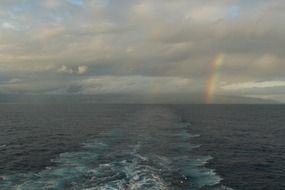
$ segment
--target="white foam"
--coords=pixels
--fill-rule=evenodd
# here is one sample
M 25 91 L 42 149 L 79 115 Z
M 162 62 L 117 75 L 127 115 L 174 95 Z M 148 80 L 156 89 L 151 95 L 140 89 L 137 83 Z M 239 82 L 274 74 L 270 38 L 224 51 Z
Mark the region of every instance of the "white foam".
M 144 154 L 140 152 L 143 142 L 132 145 L 129 144 L 122 149 L 117 149 L 115 144 L 106 144 L 107 140 L 103 138 L 102 142 L 98 141 L 94 142 L 84 143 L 82 151 L 62 153 L 52 162 L 56 162 L 56 166 L 49 167 L 37 174 L 28 174 L 25 176 L 20 176 L 17 182 L 20 185 L 16 186 L 19 190 L 35 190 L 43 188 L 48 189 L 65 189 L 66 183 L 69 189 L 102 190 L 121 190 L 125 189 L 134 190 L 143 190 L 147 189 L 154 190 L 165 190 L 172 186 L 174 182 L 182 186 L 191 181 L 192 186 L 200 188 L 206 186 L 212 186 L 220 183 L 221 179 L 214 171 L 202 167 L 212 158 L 210 157 L 202 157 L 195 159 L 189 159 L 188 152 L 194 148 L 197 148 L 201 145 L 193 145 L 186 141 L 191 138 L 200 136 L 191 134 L 185 129 L 178 129 L 175 134 L 171 129 L 171 134 L 166 133 L 166 137 L 177 137 L 178 143 L 169 144 L 169 150 L 180 150 L 181 155 L 170 157 L 159 155 L 159 152 L 152 153 L 150 152 Z M 231 190 L 225 188 L 222 190 Z M 168 174 L 165 178 L 165 173 Z

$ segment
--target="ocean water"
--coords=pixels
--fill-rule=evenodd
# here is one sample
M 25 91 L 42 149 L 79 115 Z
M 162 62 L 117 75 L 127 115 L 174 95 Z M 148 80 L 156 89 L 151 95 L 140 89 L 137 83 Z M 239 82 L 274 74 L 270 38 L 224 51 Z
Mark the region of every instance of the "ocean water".
M 141 190 L 145 189 L 156 190 L 193 190 L 200 189 L 204 190 L 259 189 L 285 189 L 285 145 L 284 141 L 285 133 L 285 106 L 230 105 L 226 106 L 218 105 L 94 105 L 82 104 L 1 104 L 0 109 L 0 190 L 36 190 L 40 189 L 49 190 L 65 189 L 108 190 Z

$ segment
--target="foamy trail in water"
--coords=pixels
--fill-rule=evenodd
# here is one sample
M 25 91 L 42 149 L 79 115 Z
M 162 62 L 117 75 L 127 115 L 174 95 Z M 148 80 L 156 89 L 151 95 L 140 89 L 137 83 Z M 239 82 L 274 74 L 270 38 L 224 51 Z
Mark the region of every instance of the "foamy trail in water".
M 189 133 L 189 123 L 179 123 L 177 117 L 172 113 L 165 109 L 147 110 L 123 125 L 112 131 L 99 134 L 94 141 L 83 144 L 82 151 L 62 153 L 52 161 L 57 164 L 38 173 L 33 173 L 7 176 L 0 183 L 0 189 L 38 190 L 39 189 L 71 189 L 106 190 L 143 190 L 147 189 L 152 190 L 161 190 L 198 189 L 202 188 L 207 189 L 227 189 L 220 185 L 221 178 L 213 170 L 203 167 L 212 157 L 200 157 L 192 155 L 191 151 L 199 146 L 190 143 L 192 138 L 199 136 Z

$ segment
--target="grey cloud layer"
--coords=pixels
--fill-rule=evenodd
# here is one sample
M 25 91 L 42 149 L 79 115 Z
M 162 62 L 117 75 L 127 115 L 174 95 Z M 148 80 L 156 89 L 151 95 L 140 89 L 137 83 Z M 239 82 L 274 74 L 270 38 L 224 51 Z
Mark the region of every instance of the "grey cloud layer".
M 285 2 L 281 0 L 269 1 L 248 1 L 221 0 L 217 1 L 209 0 L 175 0 L 124 0 L 120 1 L 112 0 L 83 0 L 65 1 L 47 0 L 43 1 L 29 0 L 24 1 L 10 0 L 2 0 L 0 4 L 0 81 L 0 92 L 14 91 L 54 93 L 79 92 L 85 93 L 120 92 L 149 92 L 152 88 L 145 84 L 150 83 L 162 86 L 157 91 L 168 92 L 172 86 L 178 82 L 182 86 L 177 89 L 173 88 L 175 92 L 200 92 L 204 90 L 211 71 L 211 63 L 216 54 L 221 53 L 225 55 L 223 66 L 219 70 L 219 78 L 216 91 L 226 94 L 239 94 L 241 84 L 248 82 L 254 83 L 268 81 L 283 81 L 285 68 L 284 60 L 285 40 L 284 10 Z M 263 95 L 258 85 L 240 93 L 244 95 Z M 273 90 L 276 96 L 280 97 L 282 90 Z M 229 84 L 237 88 L 228 89 Z M 284 89 L 284 85 L 277 88 Z M 11 83 L 13 79 L 19 80 Z M 191 82 L 180 82 L 186 80 Z

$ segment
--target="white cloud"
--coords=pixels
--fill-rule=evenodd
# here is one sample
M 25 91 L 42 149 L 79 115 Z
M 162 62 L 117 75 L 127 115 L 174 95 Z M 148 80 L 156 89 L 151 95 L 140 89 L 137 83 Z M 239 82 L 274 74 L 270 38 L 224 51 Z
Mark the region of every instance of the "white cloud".
M 87 72 L 88 70 L 88 66 L 87 66 L 81 65 L 83 66 L 78 66 L 78 72 L 76 73 L 80 74 L 83 74 Z
M 63 65 L 56 71 L 59 73 L 72 74 L 74 73 L 73 69 L 66 67 L 68 66 Z
M 77 67 L 77 70 L 70 67 L 68 67 L 65 65 L 61 65 L 56 71 L 57 73 L 70 74 L 77 74 L 81 75 L 87 72 L 88 70 L 88 66 L 82 65 Z
M 223 86 L 222 89 L 229 90 L 238 90 L 242 89 L 259 88 L 264 88 L 281 87 L 285 87 L 285 81 L 268 81 L 258 82 L 254 81 L 252 82 L 248 82 L 232 84 Z
M 2 25 L 3 28 L 8 29 L 16 30 L 17 29 L 15 25 L 9 22 L 3 22 Z

